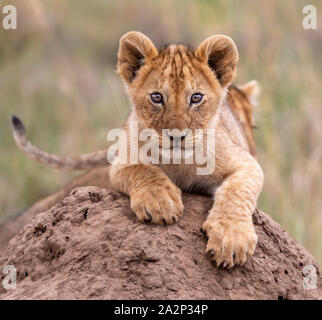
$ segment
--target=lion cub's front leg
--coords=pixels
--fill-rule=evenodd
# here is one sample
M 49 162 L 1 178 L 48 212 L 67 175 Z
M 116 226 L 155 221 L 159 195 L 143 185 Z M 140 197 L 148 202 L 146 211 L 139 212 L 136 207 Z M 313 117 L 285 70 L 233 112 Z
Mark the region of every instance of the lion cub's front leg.
M 111 182 L 115 190 L 120 191 L 130 196 L 131 200 L 131 207 L 137 216 L 139 220 L 146 222 L 150 222 L 162 224 L 170 224 L 176 222 L 182 214 L 183 210 L 183 206 L 181 196 L 181 191 L 178 187 L 174 185 L 165 173 L 157 167 L 152 165 L 134 165 L 128 166 L 114 165 L 111 169 Z
M 217 266 L 231 267 L 235 264 L 244 264 L 249 256 L 253 255 L 257 241 L 257 237 L 252 220 L 252 214 L 255 209 L 257 198 L 261 190 L 263 181 L 263 173 L 257 161 L 250 154 L 245 154 L 243 158 L 240 154 L 239 161 L 240 165 L 236 166 L 216 192 L 214 204 L 205 223 L 204 221 L 203 228 L 208 236 L 208 240 L 206 252 L 209 257 L 217 263 Z

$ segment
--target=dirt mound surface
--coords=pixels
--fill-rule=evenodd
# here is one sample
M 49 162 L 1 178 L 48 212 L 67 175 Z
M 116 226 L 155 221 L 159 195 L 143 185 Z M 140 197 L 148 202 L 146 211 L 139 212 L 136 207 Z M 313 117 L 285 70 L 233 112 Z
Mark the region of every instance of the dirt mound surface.
M 200 229 L 211 205 L 211 199 L 204 196 L 185 194 L 183 198 L 185 207 L 184 215 L 177 224 L 166 226 L 149 225 L 138 222 L 130 207 L 128 198 L 105 189 L 94 187 L 82 187 L 73 190 L 70 195 L 46 212 L 39 214 L 0 251 L 0 271 L 6 265 L 13 265 L 17 270 L 17 289 L 7 291 L 0 285 L 0 299 L 299 299 L 322 298 L 322 279 L 315 259 L 266 214 L 256 211 L 253 217 L 259 240 L 254 256 L 243 267 L 235 267 L 230 270 L 219 269 L 208 261 L 205 255 L 206 240 Z M 303 284 L 303 268 L 307 265 L 313 265 L 317 270 L 317 289 L 304 289 Z

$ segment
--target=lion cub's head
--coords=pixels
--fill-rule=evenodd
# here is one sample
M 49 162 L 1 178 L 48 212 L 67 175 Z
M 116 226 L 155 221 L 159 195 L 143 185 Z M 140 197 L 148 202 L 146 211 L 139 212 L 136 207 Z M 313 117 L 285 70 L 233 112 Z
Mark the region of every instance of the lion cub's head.
M 235 77 L 238 54 L 235 44 L 229 37 L 222 35 L 215 35 L 208 38 L 195 50 L 181 44 L 175 44 L 167 46 L 160 50 L 156 49 L 152 41 L 140 32 L 130 32 L 121 37 L 118 58 L 118 71 L 125 83 L 132 101 L 139 121 L 149 128 L 155 129 L 158 133 L 163 129 L 177 129 L 183 132 L 187 129 L 205 129 L 210 121 L 214 116 L 227 87 Z

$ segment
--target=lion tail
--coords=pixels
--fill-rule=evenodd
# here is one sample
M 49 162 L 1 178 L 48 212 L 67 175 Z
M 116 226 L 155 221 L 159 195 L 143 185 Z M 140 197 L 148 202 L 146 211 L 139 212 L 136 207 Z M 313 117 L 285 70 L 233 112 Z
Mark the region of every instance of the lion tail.
M 26 130 L 24 125 L 22 121 L 16 116 L 12 116 L 12 123 L 13 135 L 18 148 L 22 150 L 26 155 L 40 163 L 46 166 L 56 169 L 83 170 L 89 169 L 95 167 L 99 167 L 107 164 L 107 151 L 106 149 L 91 153 L 77 156 L 60 156 L 49 153 L 40 149 L 35 146 L 27 139 Z

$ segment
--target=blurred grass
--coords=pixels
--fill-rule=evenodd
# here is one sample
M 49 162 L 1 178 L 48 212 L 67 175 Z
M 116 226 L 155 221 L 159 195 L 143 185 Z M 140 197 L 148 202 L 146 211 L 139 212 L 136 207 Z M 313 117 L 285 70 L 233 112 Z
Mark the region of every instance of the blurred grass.
M 307 31 L 302 28 L 302 7 L 308 3 L 300 0 L 266 1 L 245 0 L 241 1 L 193 1 L 189 0 L 123 1 L 18 0 L 14 1 L 0 1 L 0 9 L 6 4 L 16 4 L 18 12 L 18 30 L 6 31 L 0 27 L 0 124 L 1 128 L 0 145 L 0 222 L 60 187 L 76 174 L 50 170 L 28 159 L 17 149 L 11 135 L 10 118 L 13 113 L 22 118 L 27 126 L 29 137 L 34 143 L 50 152 L 61 154 L 75 154 L 92 151 L 104 147 L 107 129 L 121 126 L 129 110 L 129 104 L 121 82 L 115 72 L 119 37 L 130 29 L 144 32 L 158 45 L 173 42 L 185 42 L 196 46 L 209 35 L 216 33 L 226 33 L 235 40 L 240 54 L 239 72 L 235 83 L 242 83 L 256 78 L 262 86 L 260 105 L 257 114 L 259 129 L 256 133 L 259 158 L 265 173 L 265 185 L 258 206 L 279 222 L 322 263 L 322 107 L 322 61 L 321 2 L 311 0 L 310 4 L 316 5 L 318 16 L 318 30 Z

